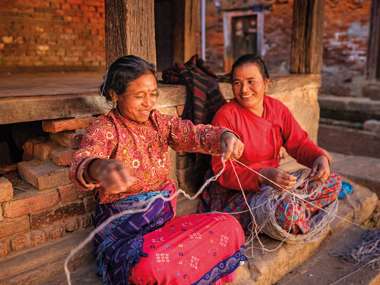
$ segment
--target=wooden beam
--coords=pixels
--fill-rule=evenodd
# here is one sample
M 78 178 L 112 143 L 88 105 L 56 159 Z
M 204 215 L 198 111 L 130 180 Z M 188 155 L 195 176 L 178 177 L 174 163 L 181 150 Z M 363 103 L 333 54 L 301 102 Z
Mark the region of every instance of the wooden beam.
M 173 42 L 174 46 L 174 62 L 184 62 L 188 60 L 193 55 L 199 53 L 200 43 L 200 0 L 174 0 L 175 9 L 177 17 L 175 22 Z
M 380 80 L 380 0 L 372 0 L 371 13 L 370 23 L 369 40 L 368 47 L 367 68 L 367 76 L 369 80 Z
M 155 24 L 154 1 L 152 0 L 105 0 L 105 36 L 106 58 L 107 66 L 120 56 L 124 55 L 133 54 L 141 57 L 152 63 L 156 64 Z
M 290 73 L 320 73 L 323 62 L 323 35 L 324 5 L 324 0 L 295 0 L 293 6 L 293 26 L 291 46 Z

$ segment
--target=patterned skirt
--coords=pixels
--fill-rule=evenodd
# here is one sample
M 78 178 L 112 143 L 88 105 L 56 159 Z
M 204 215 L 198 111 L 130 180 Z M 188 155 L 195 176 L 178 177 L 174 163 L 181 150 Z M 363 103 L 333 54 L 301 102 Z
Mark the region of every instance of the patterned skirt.
M 293 234 L 304 234 L 310 232 L 312 225 L 312 217 L 317 214 L 320 208 L 325 208 L 336 200 L 341 188 L 341 177 L 333 173 L 323 185 L 321 190 L 318 194 L 307 199 L 309 203 L 298 203 L 285 199 L 277 206 L 275 214 L 278 224 L 285 230 Z M 198 212 L 210 212 L 215 211 L 232 213 L 243 212 L 236 215 L 245 230 L 251 225 L 252 218 L 248 210 L 248 207 L 241 192 L 237 190 L 226 189 L 215 181 L 211 186 L 202 193 L 201 201 Z M 263 198 L 268 197 L 268 186 L 264 186 L 257 192 L 246 192 L 247 201 L 251 208 L 254 208 L 262 202 Z
M 225 214 L 196 214 L 174 218 L 172 204 L 157 198 L 150 208 L 140 213 L 124 215 L 111 223 L 95 237 L 95 244 L 98 266 L 98 274 L 102 276 L 104 284 L 134 284 L 138 285 L 159 284 L 177 285 L 198 284 L 222 284 L 232 281 L 234 271 L 246 258 L 243 253 L 242 247 L 245 241 L 244 233 L 238 221 L 232 216 Z M 175 187 L 158 192 L 132 196 L 117 202 L 109 204 L 98 204 L 95 221 L 98 226 L 110 216 L 126 209 L 141 209 L 147 206 L 147 201 L 160 193 L 168 197 Z

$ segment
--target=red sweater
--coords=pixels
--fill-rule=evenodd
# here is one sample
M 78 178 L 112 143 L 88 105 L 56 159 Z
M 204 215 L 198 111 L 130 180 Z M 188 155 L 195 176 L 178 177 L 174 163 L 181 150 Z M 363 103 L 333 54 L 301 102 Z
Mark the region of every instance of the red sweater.
M 300 163 L 311 168 L 315 159 L 320 156 L 326 153 L 310 140 L 307 133 L 303 130 L 285 105 L 276 99 L 266 96 L 264 98 L 264 111 L 262 117 L 257 116 L 234 101 L 226 104 L 217 112 L 213 120 L 212 125 L 221 126 L 229 129 L 239 136 L 245 145 L 244 153 L 239 160 L 245 164 L 256 170 L 268 167 L 278 167 L 280 158 L 279 154 L 281 146 L 285 147 L 288 153 Z M 258 177 L 246 168 L 235 163 L 233 163 L 237 172 L 244 190 L 258 191 Z M 227 163 L 226 169 L 218 180 L 219 183 L 226 188 L 240 190 L 237 180 L 230 163 Z M 212 157 L 212 167 L 215 174 L 222 168 L 220 157 Z

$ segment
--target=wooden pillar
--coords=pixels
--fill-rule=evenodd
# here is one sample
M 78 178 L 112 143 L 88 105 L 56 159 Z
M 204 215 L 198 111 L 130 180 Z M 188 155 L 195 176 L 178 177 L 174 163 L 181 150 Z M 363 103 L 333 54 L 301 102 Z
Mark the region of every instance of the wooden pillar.
M 131 54 L 139 56 L 152 63 L 156 64 L 155 24 L 154 1 L 152 0 L 105 0 L 105 38 L 106 58 L 107 66 L 119 56 Z
M 173 41 L 174 47 L 174 62 L 184 62 L 188 60 L 193 54 L 199 53 L 200 41 L 200 0 L 175 0 L 173 4 L 175 5 L 176 16 Z
M 323 62 L 323 32 L 324 10 L 324 0 L 294 0 L 293 9 L 293 25 L 291 45 L 290 73 L 295 73 L 310 74 L 308 73 L 318 74 L 321 70 Z
M 370 21 L 369 40 L 368 48 L 367 65 L 367 76 L 370 81 L 376 80 L 380 82 L 380 0 L 372 0 L 371 15 Z

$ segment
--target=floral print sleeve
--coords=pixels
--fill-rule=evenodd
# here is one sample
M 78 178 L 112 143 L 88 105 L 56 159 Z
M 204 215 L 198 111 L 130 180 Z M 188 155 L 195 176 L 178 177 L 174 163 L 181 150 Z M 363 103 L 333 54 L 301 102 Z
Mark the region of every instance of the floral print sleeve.
M 87 129 L 87 131 L 81 142 L 80 149 L 75 152 L 73 158 L 70 170 L 70 176 L 73 182 L 77 185 L 80 190 L 87 191 L 92 190 L 100 185 L 87 182 L 84 175 L 87 167 L 92 160 L 96 158 L 109 158 L 113 152 L 117 144 L 117 138 L 115 126 L 111 120 L 106 116 L 102 116 L 93 121 L 93 122 Z
M 201 124 L 195 125 L 189 120 L 183 120 L 179 118 L 175 117 L 171 117 L 168 122 L 169 131 L 168 138 L 168 143 L 175 151 L 198 152 L 205 153 L 214 155 L 222 153 L 221 148 L 221 135 L 228 130 L 226 129 L 209 125 L 205 125 Z

